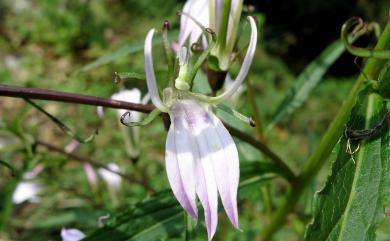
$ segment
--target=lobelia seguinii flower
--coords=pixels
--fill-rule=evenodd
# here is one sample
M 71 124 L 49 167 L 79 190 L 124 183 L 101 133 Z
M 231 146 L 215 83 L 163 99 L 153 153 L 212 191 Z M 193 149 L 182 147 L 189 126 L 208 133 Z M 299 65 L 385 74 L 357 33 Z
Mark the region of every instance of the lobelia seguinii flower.
M 215 97 L 210 97 L 190 92 L 190 85 L 186 79 L 188 69 L 189 55 L 187 48 L 183 47 L 179 54 L 179 60 L 180 68 L 178 77 L 175 81 L 174 86 L 166 88 L 164 92 L 164 101 L 161 100 L 157 87 L 152 58 L 152 40 L 155 30 L 150 30 L 146 37 L 144 49 L 145 59 L 145 69 L 148 89 L 153 104 L 161 111 L 169 114 L 171 122 L 166 141 L 166 169 L 169 182 L 175 197 L 181 205 L 195 220 L 198 216 L 196 195 L 204 208 L 205 220 L 209 241 L 215 235 L 218 219 L 218 192 L 221 198 L 223 206 L 229 219 L 235 228 L 239 229 L 237 202 L 237 192 L 239 181 L 239 159 L 236 146 L 231 136 L 211 108 L 227 100 L 237 91 L 247 74 L 253 58 L 257 41 L 257 30 L 254 17 L 248 17 L 251 29 L 251 37 L 247 52 L 240 70 L 233 84 L 223 93 Z

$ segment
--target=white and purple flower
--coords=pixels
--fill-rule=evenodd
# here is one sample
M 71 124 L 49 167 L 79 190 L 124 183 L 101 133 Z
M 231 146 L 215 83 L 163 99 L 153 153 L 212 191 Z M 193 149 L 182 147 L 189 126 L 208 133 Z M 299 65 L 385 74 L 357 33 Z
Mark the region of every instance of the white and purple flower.
M 237 192 L 239 181 L 239 159 L 236 146 L 231 136 L 222 123 L 211 110 L 212 106 L 227 100 L 235 93 L 245 79 L 254 56 L 257 40 L 257 28 L 253 17 L 248 17 L 251 28 L 251 37 L 247 52 L 240 71 L 230 88 L 217 97 L 209 97 L 190 92 L 186 85 L 174 83 L 176 87 L 164 89 L 164 101 L 161 100 L 157 87 L 152 58 L 152 40 L 155 29 L 150 30 L 146 37 L 144 50 L 145 58 L 145 69 L 148 89 L 153 103 L 160 111 L 168 113 L 171 120 L 171 125 L 168 132 L 166 143 L 166 169 L 170 185 L 175 196 L 184 209 L 194 218 L 198 217 L 196 197 L 198 197 L 204 209 L 206 226 L 209 240 L 214 236 L 218 221 L 218 192 L 221 198 L 222 203 L 229 218 L 234 227 L 239 229 L 237 202 Z M 185 65 L 186 60 L 181 60 L 181 66 Z
M 77 229 L 70 229 L 62 228 L 61 233 L 61 235 L 62 241 L 77 241 L 81 240 L 87 236 L 81 231 Z

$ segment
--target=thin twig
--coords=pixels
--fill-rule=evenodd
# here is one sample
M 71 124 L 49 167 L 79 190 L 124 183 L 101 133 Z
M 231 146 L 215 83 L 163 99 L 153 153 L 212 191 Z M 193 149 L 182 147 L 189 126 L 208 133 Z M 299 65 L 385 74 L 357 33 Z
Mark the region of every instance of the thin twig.
M 16 86 L 0 85 L 0 96 L 16 97 L 34 99 L 48 100 L 64 102 L 83 104 L 90 105 L 108 107 L 120 109 L 124 109 L 133 110 L 145 113 L 149 113 L 154 109 L 153 106 L 127 102 L 115 100 L 106 98 L 70 93 L 63 92 L 44 89 L 23 87 Z
M 67 152 L 61 148 L 45 142 L 40 140 L 36 140 L 35 144 L 43 146 L 49 150 L 52 151 L 60 153 L 67 156 L 68 157 L 73 160 L 82 163 L 88 163 L 95 167 L 96 168 L 101 168 L 118 175 L 124 179 L 131 183 L 136 183 L 141 185 L 148 189 L 150 191 L 154 193 L 155 191 L 148 183 L 138 180 L 124 173 L 113 170 L 106 166 L 100 163 L 90 159 L 86 157 L 81 156 L 68 152 Z

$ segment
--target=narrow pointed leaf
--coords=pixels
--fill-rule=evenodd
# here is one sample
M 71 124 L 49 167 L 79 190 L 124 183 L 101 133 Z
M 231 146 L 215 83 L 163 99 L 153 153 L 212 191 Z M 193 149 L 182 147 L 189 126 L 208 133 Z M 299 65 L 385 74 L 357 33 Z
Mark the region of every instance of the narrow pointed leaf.
M 270 124 L 268 125 L 267 130 L 271 129 L 282 120 L 286 118 L 290 115 L 297 109 L 306 101 L 309 96 L 311 92 L 320 82 L 322 78 L 331 65 L 338 59 L 345 50 L 345 48 L 341 41 L 336 41 L 329 46 L 313 61 L 308 65 L 298 77 L 290 91 L 278 107 Z
M 101 57 L 91 62 L 75 72 L 76 74 L 82 72 L 86 72 L 103 65 L 105 65 L 128 56 L 130 54 L 134 54 L 143 51 L 144 47 L 144 39 L 142 36 L 142 38 L 132 43 L 126 44 L 120 47 L 116 50 Z M 163 43 L 163 39 L 162 36 L 159 36 L 154 39 L 153 44 L 159 44 Z M 177 35 L 178 31 L 170 31 L 169 34 L 169 38 L 173 38 Z

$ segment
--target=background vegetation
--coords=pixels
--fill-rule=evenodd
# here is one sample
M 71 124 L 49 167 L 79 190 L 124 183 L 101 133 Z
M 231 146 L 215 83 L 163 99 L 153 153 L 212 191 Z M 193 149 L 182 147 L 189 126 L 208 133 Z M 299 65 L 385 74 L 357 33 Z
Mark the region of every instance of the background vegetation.
M 77 228 L 90 235 L 102 226 L 101 217 L 109 214 L 108 223 L 119 224 L 121 232 L 115 230 L 101 235 L 94 233 L 103 241 L 116 236 L 118 240 L 153 240 L 183 240 L 184 214 L 171 195 L 164 168 L 165 127 L 160 119 L 146 128 L 141 128 L 140 155 L 138 160 L 130 159 L 116 110 L 104 109 L 104 118 L 99 118 L 95 107 L 47 101 L 36 102 L 83 137 L 98 129 L 99 133 L 92 142 L 79 145 L 73 153 L 78 157 L 85 157 L 99 164 L 117 163 L 126 175 L 118 192 L 110 190 L 100 178 L 97 187 L 92 187 L 85 176 L 84 161 L 49 149 L 44 145 L 32 145 L 38 140 L 63 149 L 73 141 L 48 118 L 21 99 L 0 97 L 0 160 L 11 165 L 18 172 L 15 178 L 6 167 L 0 166 L 0 240 L 60 240 L 61 227 Z M 137 1 L 39 0 L 2 0 L 0 4 L 0 84 L 34 87 L 107 97 L 123 88 L 140 88 L 143 94 L 147 93 L 145 81 L 134 78 L 119 84 L 114 83 L 114 72 L 133 72 L 143 74 L 143 42 L 147 32 L 152 27 L 161 28 L 164 19 L 168 19 L 172 25 L 172 39 L 176 39 L 179 20 L 176 14 L 185 2 L 172 0 L 156 1 L 149 0 Z M 264 129 L 273 121 L 280 104 L 297 80 L 297 76 L 327 47 L 338 38 L 342 23 L 350 17 L 357 15 L 384 25 L 390 7 L 388 1 L 308 1 L 264 1 L 247 1 L 259 22 L 260 39 L 249 77 L 252 84 Z M 265 137 L 266 143 L 296 171 L 302 168 L 349 92 L 360 70 L 354 63 L 354 56 L 344 53 L 334 64 L 298 109 L 280 119 Z M 252 185 L 243 184 L 239 194 L 240 221 L 243 232 L 235 231 L 222 211 L 215 240 L 255 240 L 263 230 L 288 188 L 286 181 L 274 174 L 272 164 L 256 149 L 236 138 L 239 149 L 242 173 L 241 179 Z M 313 213 L 312 204 L 314 192 L 322 187 L 330 171 L 331 161 L 335 160 L 335 152 L 301 199 L 293 214 L 289 215 L 286 225 L 274 238 L 278 240 L 301 240 Z M 43 186 L 38 203 L 25 202 L 8 208 L 10 193 L 20 180 L 24 173 L 33 170 L 38 164 L 45 169 L 33 180 Z M 164 86 L 166 77 L 166 58 L 154 58 L 160 86 Z M 240 112 L 252 115 L 245 91 L 233 104 Z M 390 240 L 390 220 L 388 216 L 377 232 L 377 240 Z M 198 221 L 196 240 L 206 240 L 204 224 Z M 254 136 L 254 130 L 226 118 L 228 123 Z M 368 35 L 358 40 L 357 45 L 366 46 L 375 41 L 375 36 Z M 155 55 L 163 56 L 162 44 L 155 46 Z M 248 33 L 244 31 L 239 43 L 246 43 Z M 111 60 L 105 63 L 95 60 L 107 55 Z M 153 226 L 162 219 L 161 226 Z M 231 73 L 239 69 L 237 64 Z

